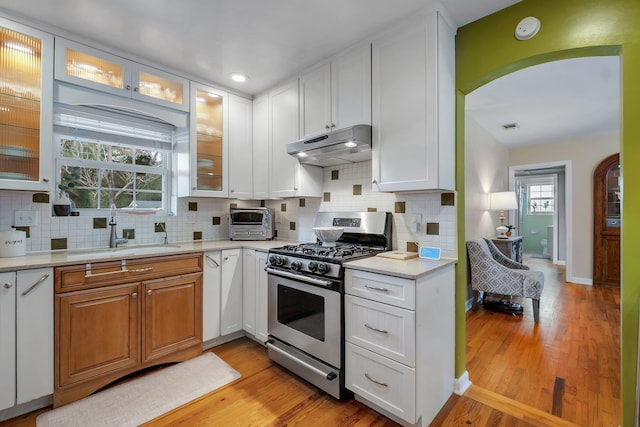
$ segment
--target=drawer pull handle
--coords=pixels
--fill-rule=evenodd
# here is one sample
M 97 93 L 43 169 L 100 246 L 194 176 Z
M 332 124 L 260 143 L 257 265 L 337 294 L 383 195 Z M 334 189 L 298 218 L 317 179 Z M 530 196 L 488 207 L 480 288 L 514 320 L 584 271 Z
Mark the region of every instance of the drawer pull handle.
M 383 387 L 388 387 L 388 384 L 374 379 L 369 376 L 369 374 L 365 372 L 364 375 L 368 380 L 374 383 Z
M 113 271 L 97 273 L 93 273 L 89 272 L 90 273 L 85 274 L 85 278 L 86 278 L 109 275 L 114 274 L 119 274 L 128 272 L 128 271 L 125 267 L 125 269 Z
M 139 273 L 151 271 L 153 270 L 153 267 L 148 267 L 144 268 L 134 269 L 128 270 L 128 272 L 135 273 Z
M 368 324 L 365 323 L 364 326 L 369 329 L 379 333 L 388 334 L 388 331 L 386 330 L 376 329 L 378 328 L 373 327 Z
M 389 292 L 389 289 L 385 288 L 378 287 L 365 284 L 365 288 L 377 291 L 385 292 Z
M 45 274 L 37 281 L 20 295 L 25 296 L 32 292 L 37 287 L 46 280 L 49 276 L 49 274 Z
M 216 268 L 219 267 L 219 263 L 213 258 L 207 255 L 206 254 L 206 258 L 213 263 L 214 263 Z

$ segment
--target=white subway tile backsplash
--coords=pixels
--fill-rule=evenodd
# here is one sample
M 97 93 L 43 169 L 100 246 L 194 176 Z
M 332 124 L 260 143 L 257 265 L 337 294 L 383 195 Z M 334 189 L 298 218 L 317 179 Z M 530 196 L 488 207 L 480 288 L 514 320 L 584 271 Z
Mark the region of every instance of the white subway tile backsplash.
M 373 192 L 371 184 L 371 161 L 353 164 L 325 168 L 323 175 L 323 192 L 331 193 L 330 201 L 324 203 L 323 198 L 305 198 L 304 207 L 300 206 L 299 199 L 267 200 L 264 205 L 275 209 L 276 230 L 279 239 L 305 242 L 316 241 L 312 228 L 317 211 L 366 211 L 371 208 L 394 213 L 393 235 L 393 249 L 405 250 L 408 242 L 441 247 L 445 256 L 456 257 L 456 206 L 441 206 L 441 193 L 393 193 Z M 261 205 L 260 201 L 222 199 L 184 198 L 178 201 L 178 211 L 176 216 L 145 216 L 118 214 L 117 219 L 117 232 L 120 237 L 124 228 L 135 230 L 135 238 L 130 241 L 135 244 L 161 243 L 164 239 L 164 232 L 155 232 L 154 222 L 165 222 L 169 242 L 192 241 L 194 231 L 202 232 L 202 240 L 228 239 L 228 213 L 230 204 L 234 203 L 239 207 L 257 207 Z M 13 224 L 14 212 L 18 210 L 40 211 L 40 225 L 30 228 L 31 237 L 27 239 L 27 252 L 50 251 L 51 238 L 67 238 L 68 249 L 103 247 L 108 245 L 110 229 L 93 229 L 93 216 L 68 217 L 51 217 L 51 204 L 33 203 L 31 193 L 8 191 L 0 191 L 0 231 L 9 230 Z M 421 215 L 420 228 L 417 232 L 412 229 L 412 221 L 407 219 L 404 214 L 394 212 L 396 202 L 405 202 L 405 215 Z M 426 234 L 426 222 L 439 223 L 439 235 Z M 353 195 L 353 185 L 361 185 L 361 195 Z M 189 202 L 197 204 L 197 211 L 189 211 Z M 220 218 L 220 225 L 212 225 L 213 216 Z M 338 171 L 338 180 L 332 179 L 332 171 Z M 281 204 L 286 204 L 286 212 L 281 212 Z M 291 230 L 291 223 L 295 223 L 295 230 Z M 105 218 L 106 214 L 98 216 Z

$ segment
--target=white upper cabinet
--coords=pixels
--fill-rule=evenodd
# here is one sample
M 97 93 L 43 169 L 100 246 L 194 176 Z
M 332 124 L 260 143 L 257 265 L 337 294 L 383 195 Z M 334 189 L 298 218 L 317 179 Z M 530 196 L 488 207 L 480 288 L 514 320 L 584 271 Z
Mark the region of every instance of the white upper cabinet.
M 299 110 L 298 105 L 298 78 L 275 89 L 269 93 L 269 109 L 270 125 L 269 129 L 270 157 L 269 169 L 270 173 L 270 197 L 274 198 L 287 197 L 320 197 L 322 189 L 322 169 L 318 167 L 300 164 L 296 158 L 288 154 L 286 150 L 286 144 L 297 140 L 299 136 L 298 121 Z
M 409 25 L 387 34 L 372 43 L 372 174 L 374 191 L 400 191 L 455 190 L 455 131 L 454 40 L 455 32 L 439 12 L 433 12 L 414 25 Z
M 229 94 L 229 122 L 228 127 L 229 141 L 228 145 L 229 157 L 229 197 L 234 198 L 253 198 L 253 176 L 252 117 L 253 113 L 252 108 L 252 101 L 235 95 Z
M 314 69 L 300 77 L 300 133 L 302 138 L 339 129 L 358 124 L 371 124 L 371 49 L 369 44 L 353 49 L 337 57 L 331 62 Z
M 269 197 L 269 99 L 269 95 L 264 95 L 253 100 L 253 196 L 257 199 L 265 199 Z
M 55 79 L 117 95 L 131 98 L 183 111 L 189 111 L 189 81 L 181 77 L 122 58 L 118 56 L 71 41 L 57 37 L 55 41 Z
M 0 183 L 0 189 L 40 191 L 50 191 L 51 165 L 51 157 L 53 90 L 53 36 L 16 23 L 12 21 L 0 18 L 0 114 Z

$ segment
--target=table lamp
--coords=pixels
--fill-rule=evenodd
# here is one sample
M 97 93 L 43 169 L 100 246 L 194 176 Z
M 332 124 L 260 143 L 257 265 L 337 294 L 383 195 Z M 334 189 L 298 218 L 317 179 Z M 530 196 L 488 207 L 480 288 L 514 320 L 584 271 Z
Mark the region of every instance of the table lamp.
M 511 191 L 506 191 L 504 192 L 495 192 L 489 194 L 490 210 L 500 210 L 500 226 L 496 228 L 497 236 L 499 238 L 507 238 L 506 233 L 509 229 L 504 224 L 504 210 L 513 210 L 518 208 L 516 196 L 515 192 Z

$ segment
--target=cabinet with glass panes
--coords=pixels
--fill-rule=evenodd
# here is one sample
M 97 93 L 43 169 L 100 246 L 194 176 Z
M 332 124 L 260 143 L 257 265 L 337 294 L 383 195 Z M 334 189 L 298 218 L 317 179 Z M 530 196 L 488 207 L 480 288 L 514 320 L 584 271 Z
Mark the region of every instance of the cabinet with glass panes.
M 620 165 L 615 165 L 608 170 L 606 176 L 606 183 L 607 187 L 606 192 L 606 204 L 607 226 L 619 227 L 620 221 L 621 208 L 620 171 Z
M 187 79 L 156 69 L 68 40 L 57 37 L 56 42 L 55 79 L 78 85 L 167 107 L 184 111 L 189 111 L 189 83 Z
M 190 146 L 191 186 L 190 196 L 201 196 L 228 197 L 228 184 L 227 180 L 228 172 L 227 134 L 228 134 L 227 124 L 228 98 L 227 93 L 216 89 L 195 83 L 191 84 L 191 142 Z
M 53 36 L 0 17 L 0 189 L 46 191 L 51 189 L 49 180 L 51 172 L 50 156 L 52 132 L 51 127 L 52 101 L 53 51 Z

